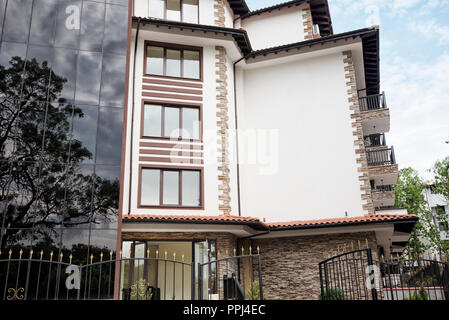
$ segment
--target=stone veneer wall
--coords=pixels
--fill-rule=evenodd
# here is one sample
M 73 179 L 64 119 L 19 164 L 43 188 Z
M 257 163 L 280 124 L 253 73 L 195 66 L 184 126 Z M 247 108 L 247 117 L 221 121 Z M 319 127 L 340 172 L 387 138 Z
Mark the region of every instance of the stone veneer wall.
M 313 20 L 310 8 L 310 6 L 306 4 L 306 5 L 302 10 L 302 15 L 304 30 L 304 40 L 309 40 L 314 38 L 313 31 Z
M 227 71 L 227 56 L 225 48 L 220 46 L 215 46 L 216 54 L 215 59 L 216 71 L 216 101 L 217 113 L 216 111 L 217 121 L 218 165 L 218 181 L 219 213 L 222 215 L 231 215 L 231 207 L 230 203 L 231 199 L 230 192 L 230 178 L 229 155 L 228 151 L 229 145 L 229 132 L 228 91 L 227 80 L 228 82 Z
M 262 278 L 264 294 L 264 299 L 279 299 L 292 300 L 296 299 L 307 300 L 314 300 L 318 299 L 320 288 L 319 268 L 318 267 L 319 262 L 327 258 L 330 251 L 336 254 L 338 248 L 343 249 L 345 245 L 348 250 L 351 250 L 351 241 L 357 249 L 358 240 L 364 248 L 367 240 L 372 251 L 377 253 L 377 244 L 374 232 L 364 232 L 362 233 L 355 233 L 328 235 L 307 236 L 283 238 L 253 240 L 253 247 L 259 246 L 262 259 Z M 258 279 L 257 267 L 253 265 L 255 279 Z
M 358 95 L 357 91 L 355 69 L 353 64 L 352 53 L 351 51 L 343 51 L 343 58 L 346 83 L 349 107 L 351 112 L 351 116 L 353 131 L 355 151 L 357 158 L 359 178 L 362 203 L 363 209 L 367 211 L 368 214 L 374 214 L 374 207 L 372 199 L 370 181 L 366 154 L 363 136 L 362 121 L 361 113 L 359 107 Z
M 225 5 L 224 1 L 226 0 L 214 0 L 214 24 L 220 27 L 225 27 Z

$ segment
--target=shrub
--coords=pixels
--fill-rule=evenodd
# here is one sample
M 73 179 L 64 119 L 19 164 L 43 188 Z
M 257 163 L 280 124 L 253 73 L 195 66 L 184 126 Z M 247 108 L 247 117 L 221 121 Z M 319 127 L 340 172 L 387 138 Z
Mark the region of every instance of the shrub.
M 260 298 L 259 282 L 255 281 L 254 281 L 249 288 L 248 288 L 246 293 L 248 301 L 249 300 L 259 300 Z
M 321 292 L 319 296 L 319 300 L 346 300 L 346 296 L 344 290 L 339 288 L 330 288 L 332 289 L 327 289 Z

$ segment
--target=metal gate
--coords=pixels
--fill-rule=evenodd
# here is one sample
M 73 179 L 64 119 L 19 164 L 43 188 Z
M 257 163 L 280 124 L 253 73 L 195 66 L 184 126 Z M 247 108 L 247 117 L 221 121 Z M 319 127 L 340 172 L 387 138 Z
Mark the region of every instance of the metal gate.
M 112 251 L 105 255 L 101 253 L 94 257 L 93 253 L 89 257 L 88 264 L 77 264 L 72 261 L 72 255 L 55 254 L 51 252 L 44 257 L 43 251 L 35 255 L 32 250 L 26 253 L 22 250 L 13 259 L 11 249 L 6 258 L 0 260 L 0 300 L 98 300 L 103 299 L 138 300 L 174 300 L 217 299 L 223 300 L 234 299 L 246 299 L 245 286 L 243 272 L 245 265 L 251 267 L 251 274 L 257 274 L 258 280 L 258 298 L 262 299 L 261 259 L 259 255 L 251 255 L 232 256 L 218 260 L 210 259 L 205 263 L 194 264 L 184 261 L 184 256 L 178 257 L 168 257 L 166 252 L 164 257 L 152 258 L 148 257 L 130 258 L 115 257 Z
M 319 263 L 320 283 L 321 290 L 320 295 L 321 300 L 378 300 L 378 286 L 376 283 L 376 278 L 371 249 L 367 248 L 340 254 L 325 260 Z
M 441 261 L 417 258 L 413 259 L 400 259 L 399 257 L 379 260 L 373 259 L 371 249 L 367 248 L 344 253 L 334 256 L 319 263 L 320 285 L 321 289 L 320 299 L 327 300 L 449 300 L 449 266 L 447 261 Z
M 198 300 L 204 300 L 216 299 L 225 300 L 263 300 L 263 291 L 261 265 L 261 258 L 260 254 L 247 254 L 249 255 L 232 256 L 216 260 L 211 260 L 205 263 L 197 263 L 198 273 Z M 245 266 L 250 275 L 249 279 L 250 283 L 245 283 Z

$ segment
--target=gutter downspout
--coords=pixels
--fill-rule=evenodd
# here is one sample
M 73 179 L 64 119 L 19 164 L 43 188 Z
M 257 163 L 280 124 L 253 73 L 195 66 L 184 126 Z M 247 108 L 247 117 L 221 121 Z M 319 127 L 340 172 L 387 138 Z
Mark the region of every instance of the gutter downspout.
M 238 125 L 237 104 L 237 100 L 236 79 L 236 64 L 245 59 L 249 56 L 249 54 L 245 56 L 244 56 L 233 63 L 233 69 L 234 101 L 234 109 L 235 115 L 234 117 L 235 121 L 236 143 L 236 158 L 237 162 L 236 166 L 237 172 L 237 188 L 238 208 L 238 215 L 241 216 L 241 205 L 240 184 L 240 174 L 239 153 Z
M 139 16 L 137 23 L 135 42 L 134 50 L 133 65 L 133 79 L 132 100 L 131 123 L 131 130 L 130 135 L 131 139 L 130 148 L 130 167 L 129 171 L 130 177 L 129 187 L 128 206 L 128 214 L 130 214 L 131 202 L 132 179 L 133 167 L 132 161 L 133 159 L 133 128 L 134 120 L 135 98 L 135 92 L 136 76 L 135 72 L 136 68 L 136 60 L 139 32 L 141 19 Z

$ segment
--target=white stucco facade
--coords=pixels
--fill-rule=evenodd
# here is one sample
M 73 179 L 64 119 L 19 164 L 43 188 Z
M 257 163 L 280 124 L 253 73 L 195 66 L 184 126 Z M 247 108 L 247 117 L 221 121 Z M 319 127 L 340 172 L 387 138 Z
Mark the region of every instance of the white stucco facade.
M 315 219 L 365 215 L 362 204 L 350 114 L 347 95 L 342 50 L 333 52 L 326 55 L 301 59 L 301 57 L 282 64 L 275 62 L 271 65 L 260 67 L 240 68 L 238 90 L 238 120 L 240 132 L 240 157 L 242 162 L 241 169 L 241 190 L 242 211 L 245 215 L 262 217 L 269 221 Z M 270 147 L 259 150 L 261 157 L 256 164 L 252 164 L 251 159 L 245 160 L 243 156 L 251 158 L 254 144 L 246 142 L 245 132 L 260 131 L 259 144 Z M 264 141 L 263 129 L 271 136 L 271 141 Z M 266 149 L 270 154 L 264 157 Z M 263 162 L 269 161 L 268 165 Z

